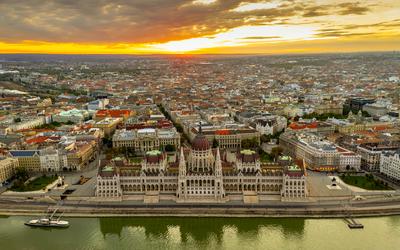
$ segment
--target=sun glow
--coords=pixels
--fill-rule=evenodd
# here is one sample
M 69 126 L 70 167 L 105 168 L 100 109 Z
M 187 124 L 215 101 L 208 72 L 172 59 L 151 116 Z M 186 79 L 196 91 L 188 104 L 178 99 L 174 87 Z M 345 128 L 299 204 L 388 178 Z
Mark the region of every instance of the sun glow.
M 114 53 L 119 54 L 133 53 L 138 54 L 147 53 L 151 53 L 155 50 L 147 44 L 125 44 L 120 43 L 116 44 L 92 44 L 84 43 L 86 44 L 78 43 L 58 43 L 38 41 L 23 41 L 20 43 L 8 43 L 0 42 L 0 52 L 5 53 L 21 53 L 22 50 L 24 54 L 25 53 L 34 53 L 65 54 L 110 54 Z
M 272 26 L 244 26 L 233 29 L 229 31 L 217 34 L 212 37 L 193 38 L 179 41 L 173 41 L 165 43 L 152 45 L 154 49 L 170 52 L 189 52 L 211 48 L 220 47 L 243 46 L 252 43 L 262 43 L 282 41 L 319 39 L 313 36 L 316 34 L 317 27 L 306 26 L 274 25 Z
M 195 0 L 191 3 L 194 4 L 204 4 L 206 5 L 215 3 L 217 0 Z
M 244 2 L 246 3 L 242 3 L 236 8 L 232 10 L 238 12 L 243 12 L 256 10 L 263 9 L 270 9 L 275 8 L 279 6 L 279 3 L 277 2 L 268 2 L 252 3 L 248 3 Z

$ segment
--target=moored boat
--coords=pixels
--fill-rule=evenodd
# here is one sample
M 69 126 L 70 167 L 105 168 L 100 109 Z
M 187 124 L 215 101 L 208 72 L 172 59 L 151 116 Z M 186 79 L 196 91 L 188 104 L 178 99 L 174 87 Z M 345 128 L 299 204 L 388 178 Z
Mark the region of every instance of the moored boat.
M 62 213 L 57 219 L 53 219 L 54 216 L 58 209 L 55 209 L 53 213 L 49 216 L 48 213 L 45 217 L 38 219 L 33 219 L 26 222 L 24 224 L 28 226 L 37 227 L 50 227 L 65 228 L 69 227 L 69 222 L 64 220 L 60 220 Z
M 25 221 L 25 225 L 29 226 L 38 227 L 59 227 L 64 228 L 69 227 L 69 223 L 68 221 L 58 220 L 54 220 L 47 218 L 42 218 L 40 219 L 33 219 L 26 222 Z

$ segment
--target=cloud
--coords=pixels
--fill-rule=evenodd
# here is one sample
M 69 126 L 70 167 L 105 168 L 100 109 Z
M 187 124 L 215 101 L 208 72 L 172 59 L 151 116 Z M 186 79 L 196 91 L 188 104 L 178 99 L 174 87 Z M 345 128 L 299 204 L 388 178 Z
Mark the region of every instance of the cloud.
M 250 37 L 245 37 L 241 39 L 252 40 L 257 40 L 272 39 L 278 39 L 282 37 L 280 36 L 254 36 Z
M 139 43 L 159 43 L 204 37 L 211 37 L 219 33 L 243 26 L 267 25 L 281 23 L 291 24 L 294 20 L 298 23 L 305 22 L 302 16 L 309 19 L 331 15 L 366 14 L 371 8 L 360 3 L 347 2 L 335 5 L 333 0 L 329 4 L 321 5 L 312 0 L 305 1 L 301 0 L 271 1 L 249 0 L 139 0 L 84 0 L 80 1 L 62 0 L 0 0 L 0 40 L 7 42 L 21 42 L 25 40 L 72 43 Z M 250 6 L 258 6 L 258 8 L 249 8 L 245 11 L 239 12 L 233 10 L 245 5 Z
M 345 3 L 339 4 L 339 7 L 342 8 L 339 12 L 340 15 L 362 15 L 370 11 L 370 8 L 366 6 L 361 6 L 359 2 L 355 2 L 357 3 Z
M 372 32 L 358 33 L 352 33 L 340 31 L 339 30 L 337 31 L 321 32 L 316 34 L 317 37 L 348 37 L 365 36 L 373 35 L 376 34 Z
M 314 17 L 332 15 L 363 15 L 370 11 L 371 10 L 368 6 L 363 6 L 358 2 L 354 3 L 342 3 L 337 5 L 331 4 L 312 6 L 304 8 L 304 12 L 303 16 L 306 17 Z
M 343 25 L 337 26 L 333 28 L 324 28 L 317 30 L 316 36 L 321 38 L 336 37 L 354 37 L 359 36 L 357 37 L 368 36 L 376 36 L 399 35 L 400 33 L 398 29 L 400 26 L 400 19 L 391 20 L 377 23 L 359 24 Z

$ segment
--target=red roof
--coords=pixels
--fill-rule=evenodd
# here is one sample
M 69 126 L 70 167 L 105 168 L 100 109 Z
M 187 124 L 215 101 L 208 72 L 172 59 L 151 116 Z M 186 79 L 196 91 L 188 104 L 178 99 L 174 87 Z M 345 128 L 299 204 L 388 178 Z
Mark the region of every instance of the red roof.
M 126 117 L 130 116 L 132 111 L 130 110 L 98 110 L 96 113 L 96 117 L 112 117 L 116 118 L 121 117 Z
M 390 128 L 390 126 L 386 125 L 377 125 L 379 126 L 375 126 L 373 129 L 376 131 L 379 131 L 384 130 Z
M 47 141 L 47 140 L 51 140 L 56 141 L 60 139 L 60 137 L 58 136 L 39 136 L 29 139 L 26 140 L 26 143 L 30 144 L 43 143 Z
M 216 129 L 215 134 L 220 135 L 227 135 L 231 134 L 230 131 L 231 130 L 225 129 L 220 129 L 222 130 L 217 130 Z
M 306 124 L 307 123 L 297 123 L 293 122 L 288 126 L 292 129 L 296 130 L 308 128 L 317 128 L 318 126 L 318 122 L 314 122 Z

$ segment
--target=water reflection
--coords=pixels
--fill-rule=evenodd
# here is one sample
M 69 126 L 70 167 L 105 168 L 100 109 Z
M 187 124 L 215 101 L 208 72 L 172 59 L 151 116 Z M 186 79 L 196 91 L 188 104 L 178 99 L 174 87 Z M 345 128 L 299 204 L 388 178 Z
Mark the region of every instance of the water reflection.
M 151 239 L 155 238 L 162 239 L 167 239 L 173 242 L 190 242 L 194 241 L 199 243 L 204 242 L 210 242 L 210 238 L 220 244 L 227 235 L 245 237 L 248 239 L 251 237 L 260 237 L 265 235 L 264 230 L 275 231 L 285 238 L 289 237 L 302 238 L 304 234 L 304 230 L 305 220 L 292 218 L 284 219 L 260 218 L 180 218 L 150 217 L 148 218 L 99 218 L 100 229 L 104 238 L 108 235 L 118 235 L 120 238 L 125 229 L 144 232 L 146 238 Z

